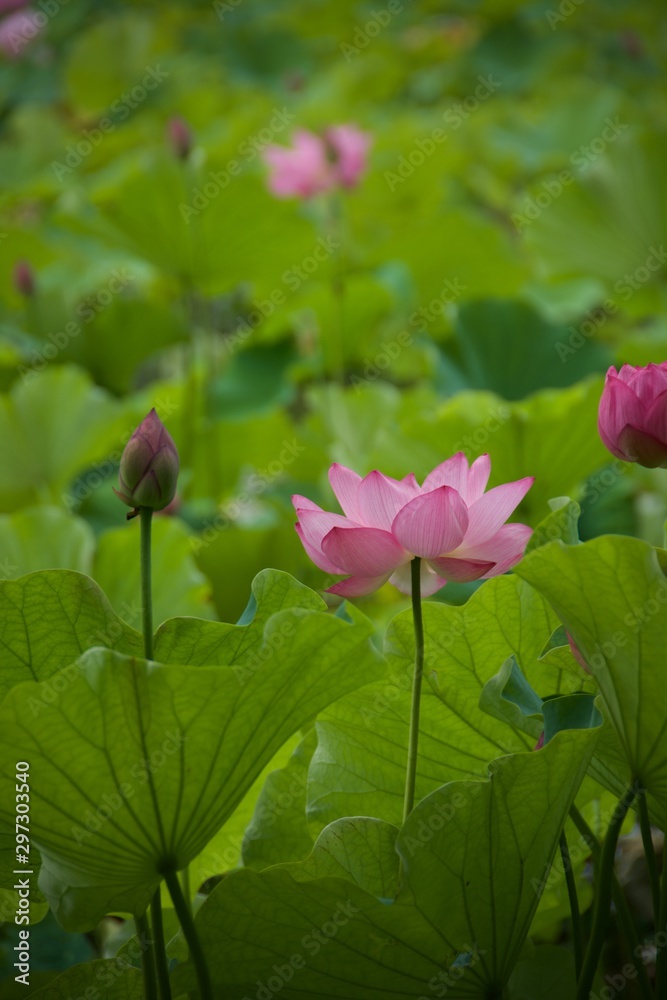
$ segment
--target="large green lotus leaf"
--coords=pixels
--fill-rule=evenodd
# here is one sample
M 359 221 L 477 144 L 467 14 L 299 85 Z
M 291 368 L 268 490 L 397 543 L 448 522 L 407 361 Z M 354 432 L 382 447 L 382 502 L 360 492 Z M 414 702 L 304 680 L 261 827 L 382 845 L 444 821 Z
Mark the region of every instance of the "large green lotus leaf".
M 164 622 L 155 634 L 154 657 L 159 661 L 192 665 L 239 664 L 238 675 L 243 680 L 251 675 L 270 654 L 270 646 L 262 651 L 267 623 L 274 614 L 290 608 L 305 612 L 326 611 L 326 605 L 321 597 L 286 573 L 268 568 L 258 574 L 252 584 L 250 600 L 243 614 L 236 625 L 188 618 L 177 618 Z M 281 638 L 274 636 L 272 641 L 277 646 L 283 646 L 287 637 L 295 631 L 294 623 L 287 618 L 287 630 Z
M 378 819 L 366 817 L 338 819 L 323 830 L 315 843 L 309 856 L 300 863 L 283 864 L 279 867 L 288 871 L 296 881 L 308 881 L 333 876 L 344 877 L 375 897 L 389 901 L 394 899 L 397 893 L 399 876 L 399 859 L 396 852 L 397 828 Z
M 519 400 L 540 388 L 568 386 L 591 373 L 604 372 L 613 360 L 611 353 L 593 340 L 586 340 L 580 349 L 566 356 L 568 363 L 564 365 L 558 351 L 561 344 L 569 351 L 570 329 L 567 325 L 551 324 L 529 305 L 516 301 L 479 300 L 461 305 L 456 328 L 456 339 L 450 349 L 470 388 L 493 391 L 507 400 Z
M 30 574 L 18 580 L 0 582 L 0 697 L 13 686 L 25 680 L 46 681 L 64 668 L 70 668 L 52 684 L 46 684 L 36 695 L 29 714 L 35 717 L 68 686 L 70 677 L 78 671 L 71 665 L 86 650 L 94 646 L 106 646 L 131 655 L 141 655 L 143 647 L 140 633 L 131 628 L 115 614 L 104 594 L 90 577 L 64 570 L 48 570 Z
M 179 520 L 166 517 L 154 517 L 152 530 L 153 620 L 158 623 L 178 615 L 194 615 L 206 618 L 214 617 L 210 603 L 210 588 L 204 576 L 196 566 L 192 552 L 191 535 Z M 100 537 L 92 574 L 113 606 L 124 619 L 137 628 L 141 628 L 141 607 L 139 598 L 141 593 L 140 564 L 138 557 L 140 542 L 140 526 L 137 518 L 117 529 L 106 532 Z
M 317 736 L 314 726 L 305 736 L 283 767 L 273 770 L 268 776 L 257 798 L 253 815 L 245 831 L 243 841 L 243 865 L 257 870 L 287 861 L 300 861 L 309 854 L 313 846 L 313 841 L 306 815 L 308 769 L 317 744 Z
M 300 737 L 296 735 L 287 741 L 264 768 L 230 817 L 207 844 L 197 858 L 190 863 L 188 876 L 192 896 L 195 897 L 202 885 L 211 878 L 221 876 L 238 867 L 242 862 L 242 854 L 246 829 L 253 820 L 257 803 L 270 776 L 286 768 L 300 742 Z M 286 854 L 280 860 L 286 860 Z
M 160 50 L 159 23 L 134 11 L 125 11 L 104 19 L 77 33 L 66 61 L 65 82 L 67 97 L 80 114 L 87 115 L 114 112 L 114 105 L 125 105 L 124 118 L 128 116 L 128 100 L 123 101 L 122 95 L 140 83 L 149 68 L 158 66 L 158 54 Z M 165 65 L 161 64 L 168 81 L 170 76 Z M 156 89 L 152 80 L 149 76 L 150 89 Z
M 573 1000 L 576 994 L 576 977 L 573 956 L 566 949 L 552 945 L 541 945 L 535 949 L 533 954 L 521 959 L 517 964 L 510 978 L 508 996 L 508 1000 Z
M 43 972 L 31 973 L 29 986 L 14 982 L 7 985 L 3 983 L 3 1000 L 19 1000 L 26 997 L 42 1000 L 79 1000 L 79 998 L 94 998 L 104 996 L 105 1000 L 145 1000 L 143 977 L 141 970 L 132 966 L 126 959 L 118 958 L 110 960 L 97 960 L 74 966 L 63 972 Z
M 581 155 L 574 182 L 564 187 L 561 194 L 524 229 L 526 239 L 539 257 L 542 266 L 549 274 L 559 277 L 583 274 L 600 276 L 612 287 L 617 305 L 625 307 L 649 280 L 656 281 L 664 271 L 664 244 L 667 233 L 667 205 L 661 171 L 667 149 L 667 138 L 664 131 L 632 135 L 626 119 L 621 134 L 607 148 L 604 155 L 591 160 Z M 634 277 L 634 272 L 643 267 L 645 271 Z
M 562 732 L 544 749 L 535 753 L 511 755 L 494 763 L 490 780 L 453 782 L 435 791 L 416 808 L 397 839 L 406 884 L 394 903 L 364 892 L 350 877 L 317 877 L 312 881 L 295 881 L 294 866 L 279 866 L 258 874 L 245 869 L 228 877 L 214 890 L 197 915 L 198 930 L 219 995 L 238 1000 L 280 981 L 285 1000 L 304 996 L 369 1000 L 380 995 L 388 1000 L 424 997 L 446 985 L 453 999 L 500 997 L 520 956 L 539 897 L 531 884 L 548 870 L 562 825 L 593 753 L 597 731 Z M 178 988 L 192 980 L 188 965 L 173 977 Z M 353 836 L 354 850 L 366 853 Z
M 68 514 L 60 508 L 41 506 L 23 510 L 0 517 L 0 550 L 3 554 L 2 577 L 6 580 L 44 569 L 67 569 L 85 573 L 90 573 L 95 542 L 93 533 L 89 525 L 82 519 Z
M 580 505 L 568 497 L 558 497 L 549 500 L 550 513 L 538 524 L 529 540 L 526 551 L 531 551 L 550 541 L 560 539 L 567 544 L 577 544 L 579 540 L 578 529 L 578 522 L 581 510 Z
M 14 923 L 15 917 L 18 911 L 19 899 L 18 891 L 8 887 L 16 881 L 17 876 L 13 876 L 2 880 L 7 883 L 8 888 L 0 888 L 0 923 Z M 43 920 L 49 910 L 48 905 L 35 886 L 31 886 L 30 915 L 30 925 L 36 924 Z M 15 846 L 13 842 L 7 851 L 6 861 L 3 857 L 3 867 L 6 872 L 11 871 L 11 864 L 15 855 Z M 10 835 L 7 839 L 8 844 L 13 839 Z
M 603 536 L 579 546 L 566 546 L 555 542 L 529 555 L 517 571 L 549 600 L 584 657 L 598 683 L 603 700 L 605 713 L 613 726 L 634 779 L 662 804 L 667 800 L 667 705 L 662 677 L 662 668 L 667 637 L 667 582 L 657 550 L 639 540 L 621 536 Z
M 419 754 L 417 768 L 417 797 L 422 798 L 450 779 L 483 775 L 488 761 L 505 753 L 534 747 L 535 740 L 484 713 L 477 707 L 485 685 L 513 653 L 533 687 L 542 695 L 563 691 L 563 676 L 560 671 L 546 669 L 536 661 L 557 620 L 543 597 L 514 576 L 504 576 L 485 582 L 461 608 L 433 602 L 424 602 L 425 656 L 426 682 L 422 694 Z M 369 813 L 395 823 L 400 823 L 407 751 L 414 650 L 414 634 L 410 610 L 396 616 L 387 630 L 386 649 L 391 665 L 391 677 L 331 706 L 317 721 L 320 740 L 311 768 L 309 794 L 311 816 L 326 824 L 339 816 Z
M 128 393 L 137 386 L 137 370 L 144 364 L 147 370 L 152 358 L 173 344 L 187 339 L 186 317 L 169 302 L 163 302 L 153 299 L 116 297 L 110 305 L 96 315 L 87 326 L 85 336 L 72 341 L 73 358 L 91 372 L 97 383 L 116 393 Z
M 15 383 L 9 393 L 0 397 L 0 508 L 7 511 L 38 502 L 60 501 L 65 489 L 76 474 L 113 454 L 121 455 L 123 431 L 133 430 L 124 426 L 121 405 L 93 385 L 89 377 L 76 367 L 54 365 Z
M 29 706 L 39 696 L 41 684 L 18 685 L 7 696 L 0 711 L 6 803 L 13 778 L 12 762 L 18 752 L 31 763 L 31 839 L 43 856 L 40 884 L 60 922 L 68 929 L 89 929 L 103 914 L 114 910 L 142 912 L 166 868 L 181 869 L 191 862 L 236 808 L 262 770 L 285 741 L 332 701 L 381 675 L 385 665 L 370 641 L 372 624 L 358 614 L 354 624 L 326 614 L 296 608 L 274 614 L 264 629 L 265 656 L 261 651 L 247 676 L 240 677 L 234 667 L 212 666 L 194 669 L 154 664 L 99 648 L 84 654 L 65 691 L 35 718 Z
M 286 571 L 315 587 L 322 587 L 322 573 L 310 562 L 294 530 L 294 512 L 285 510 L 280 516 L 275 507 L 261 506 L 258 522 L 247 524 L 232 521 L 207 542 L 203 535 L 193 540 L 193 550 L 199 567 L 210 582 L 219 619 L 232 620 L 243 612 L 247 594 L 255 577 L 267 566 L 280 566 Z
M 158 155 L 139 163 L 134 157 L 130 173 L 114 191 L 100 191 L 96 197 L 99 215 L 91 218 L 92 232 L 146 260 L 181 281 L 184 289 L 194 286 L 208 295 L 228 293 L 241 283 L 253 282 L 253 301 L 270 315 L 275 307 L 267 297 L 278 291 L 285 301 L 307 272 L 291 272 L 305 261 L 308 269 L 315 250 L 323 256 L 314 227 L 291 203 L 270 196 L 264 178 L 243 169 L 239 176 L 230 176 L 227 169 L 231 158 L 245 168 L 233 146 L 229 155 L 217 162 L 211 157 L 201 169 L 187 169 L 175 158 Z M 256 252 L 261 244 L 262 254 Z

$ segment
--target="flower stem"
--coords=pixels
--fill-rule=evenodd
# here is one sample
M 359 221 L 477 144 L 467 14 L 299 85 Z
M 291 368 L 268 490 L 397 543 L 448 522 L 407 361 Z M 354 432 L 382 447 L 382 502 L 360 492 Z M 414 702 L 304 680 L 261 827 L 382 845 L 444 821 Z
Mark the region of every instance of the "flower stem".
M 581 919 L 576 884 L 567 840 L 564 829 L 560 836 L 560 849 L 565 875 L 571 915 L 575 963 L 576 977 L 580 976 L 582 968 L 583 956 L 583 937 Z
M 648 807 L 645 792 L 638 794 L 638 810 L 641 833 L 645 857 L 650 883 L 654 916 L 654 924 L 657 930 L 658 921 L 660 916 L 660 901 L 661 897 L 660 886 L 660 881 L 652 836 Z
M 197 932 L 193 916 L 183 894 L 177 872 L 172 870 L 165 874 L 165 879 L 185 938 L 189 948 L 191 958 L 195 967 L 201 1000 L 213 1000 L 212 986 L 204 953 Z
M 343 221 L 343 207 L 340 198 L 334 194 L 331 202 L 330 221 L 330 232 L 335 246 L 337 240 L 337 252 L 335 256 L 336 270 L 332 278 L 332 291 L 338 314 L 338 329 L 332 333 L 332 349 L 331 353 L 332 373 L 334 378 L 343 385 L 345 370 L 345 267 Z
M 609 921 L 616 849 L 623 822 L 636 794 L 636 787 L 632 786 L 627 788 L 617 804 L 607 831 L 597 868 L 595 882 L 596 896 L 594 904 L 591 934 L 581 975 L 578 981 L 576 1000 L 588 1000 L 600 958 Z
M 637 972 L 639 984 L 644 1000 L 652 1000 L 652 990 L 641 954 L 637 932 L 630 913 L 625 895 L 614 872 L 612 883 L 612 896 L 618 922 L 632 962 Z M 599 864 L 601 852 L 600 844 L 592 830 L 576 807 L 572 806 L 570 816 L 590 850 L 596 865 Z
M 421 560 L 416 556 L 411 562 L 412 580 L 412 605 L 415 640 L 415 668 L 413 678 L 408 753 L 403 818 L 404 823 L 410 814 L 414 805 L 419 732 L 420 707 L 424 657 L 424 641 L 421 596 Z
M 157 969 L 157 975 L 160 991 L 161 1000 L 171 1000 L 171 988 L 166 953 L 160 888 L 159 885 L 151 901 L 151 912 L 153 932 L 155 943 L 155 958 Z
M 143 636 L 144 640 L 144 654 L 146 659 L 153 659 L 152 594 L 151 573 L 151 528 L 153 512 L 151 508 L 140 507 L 141 587 Z
M 658 950 L 656 962 L 656 989 L 655 996 L 658 998 L 666 995 L 667 989 L 667 947 L 663 947 Z M 667 927 L 667 864 L 663 858 L 662 878 L 661 885 L 660 903 L 655 926 L 656 931 L 663 933 Z
M 155 956 L 152 937 L 148 919 L 146 913 L 139 917 L 135 917 L 135 924 L 141 947 L 141 959 L 145 996 L 146 1000 L 158 1000 L 157 981 L 156 977 Z

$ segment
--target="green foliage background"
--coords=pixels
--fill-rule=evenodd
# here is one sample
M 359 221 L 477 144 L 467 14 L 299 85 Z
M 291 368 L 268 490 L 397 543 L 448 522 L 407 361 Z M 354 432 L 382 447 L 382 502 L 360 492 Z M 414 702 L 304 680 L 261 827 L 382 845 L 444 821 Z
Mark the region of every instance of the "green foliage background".
M 197 615 L 216 629 L 242 615 L 256 574 L 272 565 L 318 590 L 328 585 L 295 538 L 290 494 L 303 493 L 327 507 L 334 503 L 325 474 L 331 462 L 420 478 L 455 450 L 492 454 L 492 485 L 532 474 L 537 481 L 516 516 L 535 527 L 547 517 L 553 497 L 571 496 L 581 503 L 580 536 L 627 533 L 661 545 L 667 487 L 663 475 L 611 462 L 597 435 L 595 414 L 608 364 L 661 362 L 667 357 L 667 205 L 663 177 L 667 148 L 666 23 L 658 0 L 404 1 L 393 5 L 317 0 L 158 3 L 55 2 L 42 33 L 0 64 L 0 283 L 0 575 L 7 581 L 37 570 L 68 569 L 91 575 L 111 603 L 90 605 L 90 628 L 119 661 L 139 649 L 137 530 L 111 491 L 124 442 L 151 406 L 156 406 L 178 445 L 183 467 L 177 512 L 155 524 L 155 618 Z M 356 745 L 354 714 L 378 695 L 372 684 L 360 695 L 332 689 L 316 750 L 311 732 L 286 744 L 279 758 L 258 754 L 244 802 L 208 848 L 197 845 L 200 875 L 234 867 L 241 853 L 249 868 L 304 860 L 325 822 L 360 813 L 377 816 L 386 840 L 397 820 L 403 702 L 377 722 L 372 749 Z M 270 142 L 287 144 L 295 128 L 319 130 L 344 121 L 357 124 L 373 136 L 368 172 L 338 203 L 279 201 L 269 193 L 260 151 Z M 487 681 L 513 651 L 490 605 L 499 587 L 522 599 L 524 582 L 494 581 L 461 612 L 440 605 L 462 604 L 476 587 L 448 585 L 427 609 L 435 635 L 448 631 L 452 615 L 477 613 L 470 629 L 476 656 L 493 646 Z M 447 780 L 471 775 L 469 756 L 487 760 L 504 751 L 501 722 L 486 716 L 476 744 L 467 732 L 447 750 Z M 425 702 L 426 739 L 437 766 L 420 776 L 424 797 L 442 784 L 439 727 L 460 709 L 449 693 L 433 689 Z M 311 792 L 271 831 L 248 826 L 257 803 L 272 803 L 294 774 L 304 782 L 310 764 Z M 533 590 L 533 617 L 523 636 L 527 673 L 558 621 Z M 405 607 L 405 599 L 388 587 L 359 604 L 379 627 Z M 186 119 L 194 139 L 186 162 L 176 157 L 165 132 L 174 115 Z M 455 697 L 478 703 L 464 648 L 453 650 L 464 680 Z M 282 871 L 273 889 L 244 872 L 231 885 L 257 894 L 287 891 Z M 21 258 L 35 270 L 35 294 L 22 296 L 12 275 Z M 81 643 L 69 636 L 62 656 L 46 665 L 43 680 L 78 656 Z M 389 668 L 408 655 L 400 618 Z M 48 966 L 64 968 L 89 957 L 83 937 L 80 951 Z M 538 554 L 526 579 L 548 591 Z M 566 911 L 553 893 L 546 904 L 557 917 Z M 601 752 L 596 778 L 614 770 Z M 2 670 L 5 688 L 24 677 Z

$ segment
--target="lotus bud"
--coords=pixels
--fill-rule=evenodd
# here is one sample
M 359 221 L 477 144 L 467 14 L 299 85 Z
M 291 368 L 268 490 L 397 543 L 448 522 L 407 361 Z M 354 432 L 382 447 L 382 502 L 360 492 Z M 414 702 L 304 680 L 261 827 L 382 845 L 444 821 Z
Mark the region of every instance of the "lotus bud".
M 175 444 L 153 408 L 132 435 L 125 448 L 121 457 L 119 475 L 119 490 L 113 490 L 123 502 L 136 509 L 143 507 L 158 511 L 167 507 L 175 498 L 179 468 L 179 457 Z
M 649 468 L 667 468 L 667 362 L 640 367 L 625 364 L 618 372 L 613 366 L 608 370 L 599 408 L 598 429 L 603 442 L 612 454 L 624 461 L 632 461 Z
M 28 298 L 33 296 L 35 291 L 35 279 L 33 269 L 28 261 L 21 259 L 16 262 L 13 273 L 15 289 L 22 295 Z
M 192 134 L 188 125 L 184 119 L 180 117 L 175 117 L 169 120 L 167 127 L 167 133 L 168 139 L 175 154 L 179 159 L 183 160 L 187 159 L 192 147 Z

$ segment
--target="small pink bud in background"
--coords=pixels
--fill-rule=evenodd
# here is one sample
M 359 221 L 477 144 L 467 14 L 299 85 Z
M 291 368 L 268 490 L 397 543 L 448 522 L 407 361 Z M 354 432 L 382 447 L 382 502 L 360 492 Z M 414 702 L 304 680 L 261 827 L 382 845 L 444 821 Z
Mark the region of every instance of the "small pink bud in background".
M 326 132 L 325 137 L 335 156 L 333 168 L 337 179 L 343 187 L 355 187 L 366 169 L 369 149 L 372 141 L 370 135 L 351 125 L 341 125 L 329 128 Z
M 544 746 L 544 732 L 543 730 L 536 744 L 533 749 L 533 751 L 541 750 Z
M 621 45 L 628 56 L 637 59 L 642 57 L 644 53 L 644 46 L 641 37 L 635 32 L 631 30 L 626 30 L 620 34 Z
M 520 561 L 533 529 L 522 523 L 504 523 L 534 483 L 532 477 L 497 486 L 485 493 L 492 465 L 487 454 L 480 456 L 470 465 L 461 451 L 431 471 L 421 487 L 412 473 L 399 481 L 374 470 L 364 478 L 349 469 L 335 463 L 329 470 L 330 483 L 345 515 L 326 512 L 303 496 L 292 497 L 298 520 L 296 530 L 309 557 L 324 572 L 336 575 L 349 574 L 349 578 L 329 588 L 329 592 L 348 598 L 372 593 L 388 581 L 405 594 L 411 593 L 411 561 L 421 557 L 421 590 L 423 597 L 435 593 L 449 581 L 464 582 L 500 575 Z
M 303 74 L 296 69 L 285 74 L 283 81 L 286 88 L 294 93 L 302 90 L 306 82 Z
M 177 116 L 170 119 L 167 125 L 167 137 L 174 153 L 178 158 L 183 160 L 187 159 L 192 148 L 192 134 L 187 122 L 181 117 Z
M 33 297 L 35 290 L 35 278 L 33 270 L 29 262 L 23 259 L 15 263 L 13 275 L 15 288 L 22 295 L 26 297 Z
M 119 490 L 113 490 L 123 502 L 134 508 L 146 507 L 156 511 L 164 510 L 175 498 L 179 468 L 179 457 L 175 444 L 153 408 L 132 435 L 125 448 L 121 457 L 119 475 Z
M 570 634 L 566 632 L 569 646 L 573 657 L 586 673 L 590 674 L 591 672 L 582 654 L 574 642 Z
M 667 468 L 667 362 L 640 367 L 624 364 L 618 373 L 612 365 L 608 371 L 599 407 L 598 427 L 603 443 L 614 456 L 624 461 L 633 461 L 649 468 Z

